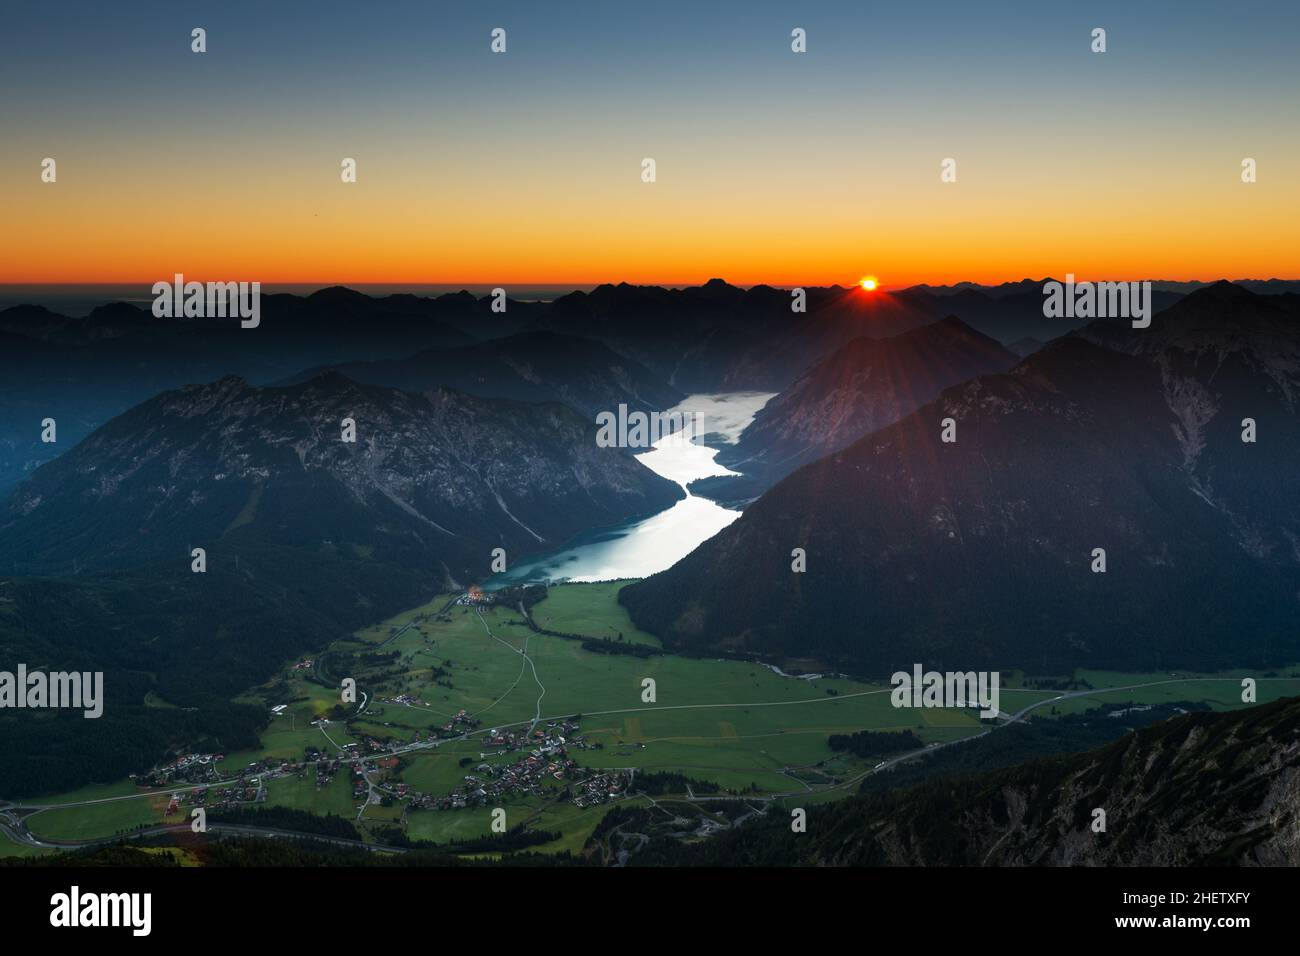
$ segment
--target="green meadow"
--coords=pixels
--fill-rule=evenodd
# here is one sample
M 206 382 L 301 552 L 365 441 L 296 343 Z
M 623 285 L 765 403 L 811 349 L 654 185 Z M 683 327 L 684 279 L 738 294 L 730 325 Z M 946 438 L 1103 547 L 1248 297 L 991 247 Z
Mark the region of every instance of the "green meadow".
M 104 838 L 142 827 L 157 825 L 166 822 L 176 823 L 185 822 L 187 816 L 175 813 L 169 818 L 164 815 L 170 799 L 170 793 L 154 793 L 105 802 L 42 810 L 25 818 L 28 829 L 39 838 L 54 841 L 79 841 Z
M 481 611 L 451 604 L 453 594 L 435 600 L 364 629 L 330 647 L 310 669 L 287 662 L 281 674 L 242 698 L 287 708 L 269 722 L 258 749 L 228 755 L 222 768 L 229 773 L 265 757 L 302 764 L 310 747 L 332 757 L 340 746 L 373 737 L 407 747 L 428 737 L 462 709 L 481 724 L 468 738 L 411 748 L 382 779 L 440 796 L 456 788 L 478 763 L 512 764 L 522 753 L 495 755 L 483 740 L 489 730 L 578 715 L 587 749 L 571 747 L 570 756 L 587 768 L 677 772 L 736 794 L 785 795 L 803 805 L 843 797 L 878 760 L 833 752 L 827 737 L 859 731 L 912 731 L 926 743 L 954 741 L 985 730 L 972 710 L 896 709 L 890 703 L 890 688 L 836 677 L 790 678 L 754 662 L 658 654 L 648 657 L 587 651 L 579 641 L 529 629 L 518 608 L 492 607 Z M 1046 700 L 1033 714 L 1048 718 L 1103 706 L 1198 701 L 1220 710 L 1241 707 L 1241 678 L 1256 677 L 1258 703 L 1300 693 L 1300 669 L 1289 667 L 1269 676 L 1242 671 L 1211 675 L 1174 673 L 1134 674 L 1082 671 L 1058 679 L 1091 684 L 1089 695 L 1056 700 L 1064 691 L 1039 688 L 1016 672 L 1003 673 L 1000 706 L 1008 714 Z M 304 774 L 268 780 L 267 805 L 344 816 L 371 838 L 376 827 L 401 826 L 410 838 L 444 844 L 491 833 L 491 808 L 438 811 L 370 806 L 359 821 L 347 766 L 328 786 L 317 789 L 313 767 Z M 538 628 L 659 649 L 659 641 L 634 627 L 616 598 L 624 582 L 557 585 L 529 611 Z M 57 840 L 89 839 L 161 821 L 168 795 L 156 792 L 122 800 L 45 810 L 28 818 L 34 834 Z M 559 837 L 533 850 L 580 852 L 610 804 L 582 809 L 559 797 L 559 782 L 544 795 L 505 801 L 509 824 L 556 832 Z M 66 804 L 136 793 L 127 780 L 41 801 Z M 342 706 L 337 684 L 344 677 L 354 677 L 365 701 Z
M 54 849 L 29 846 L 13 842 L 7 839 L 0 839 L 0 859 L 7 858 L 31 858 L 48 855 L 59 851 Z
M 551 587 L 545 600 L 533 608 L 533 617 L 539 627 L 563 633 L 575 633 L 597 638 L 617 639 L 622 634 L 624 641 L 661 647 L 659 639 L 635 627 L 624 608 L 617 603 L 617 593 L 629 580 L 586 584 L 562 584 Z
M 293 776 L 268 780 L 266 806 L 295 808 L 321 815 L 333 814 L 350 820 L 356 816 L 356 805 L 353 799 L 349 772 L 343 771 L 323 787 L 317 788 L 314 768 L 309 766 L 306 775 L 301 778 Z

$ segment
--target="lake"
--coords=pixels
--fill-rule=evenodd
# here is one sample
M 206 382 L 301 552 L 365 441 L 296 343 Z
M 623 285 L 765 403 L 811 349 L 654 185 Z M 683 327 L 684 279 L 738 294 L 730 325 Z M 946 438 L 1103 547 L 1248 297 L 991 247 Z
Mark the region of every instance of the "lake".
M 551 583 L 564 580 L 583 582 L 642 577 L 664 570 L 739 517 L 740 513 L 691 494 L 686 484 L 699 478 L 735 474 L 714 460 L 720 445 L 733 442 L 774 393 L 741 392 L 692 395 L 669 411 L 695 416 L 700 437 L 714 447 L 692 441 L 685 432 L 663 437 L 648 451 L 635 457 L 646 467 L 683 487 L 688 496 L 662 512 L 634 522 L 586 533 L 555 552 L 530 557 L 491 579 L 487 589 L 522 583 Z

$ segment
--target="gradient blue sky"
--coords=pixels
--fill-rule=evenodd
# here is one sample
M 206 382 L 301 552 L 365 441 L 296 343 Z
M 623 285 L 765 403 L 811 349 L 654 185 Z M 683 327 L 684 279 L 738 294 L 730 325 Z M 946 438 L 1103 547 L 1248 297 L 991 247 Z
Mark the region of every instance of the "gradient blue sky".
M 1289 262 L 1300 204 L 1300 3 L 627 3 L 9 2 L 0 16 L 0 190 L 9 195 L 9 225 L 0 241 L 0 281 L 126 281 L 171 272 L 258 275 L 277 281 L 690 281 L 721 274 L 738 281 L 851 281 L 862 271 L 878 272 L 886 283 L 1088 271 L 1173 278 L 1298 274 Z M 1260 182 L 1244 193 L 1235 173 L 1243 155 L 1260 160 Z M 357 157 L 362 177 L 350 194 L 337 180 L 342 156 Z M 59 159 L 59 184 L 40 184 L 37 165 L 45 155 Z M 189 51 L 189 28 L 206 27 L 210 52 L 200 58 Z M 937 185 L 938 161 L 958 158 L 958 184 Z M 651 187 L 638 180 L 641 157 L 657 159 L 660 180 Z M 507 28 L 509 53 L 488 54 L 488 31 Z M 789 53 L 791 27 L 808 30 L 808 54 Z M 1093 26 L 1108 29 L 1108 53 L 1088 51 Z

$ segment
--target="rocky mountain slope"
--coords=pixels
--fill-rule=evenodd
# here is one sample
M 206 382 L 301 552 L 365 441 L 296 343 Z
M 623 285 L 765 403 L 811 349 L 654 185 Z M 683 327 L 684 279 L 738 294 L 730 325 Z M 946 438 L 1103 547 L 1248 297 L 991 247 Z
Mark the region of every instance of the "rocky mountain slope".
M 860 796 L 809 810 L 807 834 L 792 834 L 787 814 L 746 826 L 691 847 L 663 847 L 639 861 L 682 865 L 949 866 L 1300 866 L 1300 700 L 1291 698 L 1237 712 L 1189 714 L 1132 733 L 1110 745 L 1083 754 L 1041 760 L 975 777 L 934 781 L 912 789 Z M 1093 832 L 1094 809 L 1106 811 L 1106 832 Z
M 892 423 L 936 397 L 944 388 L 977 376 L 1006 370 L 1018 362 L 1015 355 L 954 317 L 888 338 L 855 338 L 812 367 L 759 411 L 735 445 L 722 449 L 718 462 L 769 485 L 802 466 L 844 447 L 863 435 Z
M 361 385 L 333 372 L 296 386 L 260 389 L 234 377 L 162 394 L 104 425 L 62 457 L 42 467 L 10 496 L 0 519 L 0 563 L 18 562 L 23 572 L 110 568 L 171 559 L 188 562 L 189 548 L 221 542 L 286 545 L 426 568 L 431 581 L 473 582 L 487 573 L 490 548 L 504 547 L 510 555 L 554 547 L 583 530 L 661 509 L 681 496 L 680 488 L 655 475 L 621 450 L 597 447 L 594 425 L 565 406 L 489 400 L 441 389 L 419 394 Z M 342 441 L 342 420 L 355 420 L 356 443 Z
M 740 519 L 668 570 L 620 592 L 637 622 L 679 648 L 805 658 L 886 674 L 922 661 L 928 666 L 1058 669 L 1078 665 L 1156 669 L 1173 664 L 1207 668 L 1295 659 L 1300 641 L 1293 624 L 1300 605 L 1300 429 L 1293 402 L 1298 388 L 1294 322 L 1268 298 L 1218 285 L 1192 294 L 1141 331 L 1120 322 L 1056 340 L 1006 374 L 982 377 L 952 389 L 908 417 L 794 473 L 753 504 Z M 1245 417 L 1258 421 L 1258 442 L 1241 441 Z M 807 550 L 807 572 L 792 571 L 794 548 Z M 942 442 L 944 419 L 952 419 L 956 442 Z M 1124 350 L 1097 345 L 1102 338 L 1134 343 Z M 1106 571 L 1094 573 L 1097 548 L 1105 550 Z M 1220 321 L 1225 310 L 1232 314 L 1234 333 Z

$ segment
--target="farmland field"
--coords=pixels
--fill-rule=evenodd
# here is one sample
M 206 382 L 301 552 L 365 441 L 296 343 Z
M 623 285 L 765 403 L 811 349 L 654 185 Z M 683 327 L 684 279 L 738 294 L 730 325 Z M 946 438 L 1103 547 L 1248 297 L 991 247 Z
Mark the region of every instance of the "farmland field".
M 532 627 L 516 605 L 470 607 L 447 594 L 333 644 L 314 661 L 287 662 L 280 676 L 240 698 L 283 708 L 271 719 L 256 750 L 227 754 L 220 775 L 266 773 L 263 806 L 339 816 L 353 823 L 366 841 L 398 826 L 408 839 L 446 845 L 489 836 L 494 806 L 505 808 L 509 826 L 557 833 L 558 837 L 529 847 L 536 852 L 579 852 L 611 805 L 575 806 L 566 781 L 546 778 L 536 792 L 506 797 L 490 805 L 441 810 L 406 807 L 410 795 L 444 796 L 463 786 L 469 773 L 495 774 L 527 755 L 526 749 L 506 752 L 487 743 L 489 734 L 570 720 L 579 727 L 566 749 L 581 769 L 679 774 L 717 796 L 781 797 L 779 804 L 806 805 L 843 796 L 882 759 L 832 751 L 829 735 L 910 730 L 926 745 L 956 741 L 988 729 L 970 709 L 901 709 L 891 706 L 889 685 L 835 676 L 789 677 L 763 664 L 730 659 L 692 658 L 660 653 L 658 640 L 634 628 L 616 599 L 620 583 L 558 585 L 530 608 Z M 1300 670 L 1292 668 L 1268 674 L 1130 674 L 1084 671 L 1047 680 L 1005 673 L 999 707 L 1009 715 L 1041 702 L 1034 715 L 1048 719 L 1102 707 L 1198 701 L 1218 710 L 1241 707 L 1241 678 L 1256 676 L 1259 703 L 1300 692 Z M 141 793 L 126 780 L 41 801 L 41 805 L 61 804 L 28 817 L 31 833 L 52 840 L 88 840 L 163 821 L 168 792 Z M 345 758 L 336 776 L 318 786 L 314 761 Z M 603 653 L 544 630 L 608 641 L 619 653 Z M 342 702 L 337 686 L 346 676 L 356 680 L 358 700 Z M 368 757 L 364 779 L 353 772 L 357 754 Z M 363 807 L 368 790 L 384 800 Z M 395 754 L 380 765 L 374 755 Z M 123 795 L 131 799 L 87 803 Z

